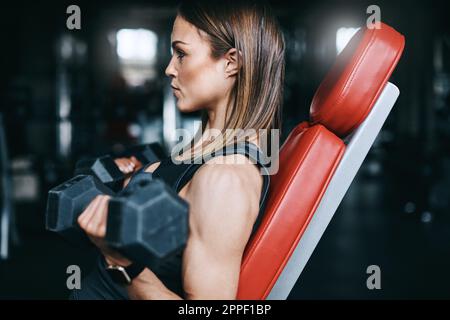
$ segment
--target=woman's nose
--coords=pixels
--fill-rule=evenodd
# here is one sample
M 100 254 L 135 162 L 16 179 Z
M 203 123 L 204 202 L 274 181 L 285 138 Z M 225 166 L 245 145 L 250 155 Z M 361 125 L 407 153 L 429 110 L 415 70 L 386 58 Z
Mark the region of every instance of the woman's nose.
M 172 58 L 169 63 L 166 69 L 165 70 L 165 74 L 169 77 L 175 77 L 176 75 L 176 71 L 174 67 L 172 62 L 173 60 L 173 58 Z

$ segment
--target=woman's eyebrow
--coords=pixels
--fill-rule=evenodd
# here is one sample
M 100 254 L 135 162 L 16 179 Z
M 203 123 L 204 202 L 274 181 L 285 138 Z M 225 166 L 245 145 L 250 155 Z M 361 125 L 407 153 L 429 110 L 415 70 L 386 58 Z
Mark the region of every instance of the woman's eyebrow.
M 180 43 L 181 44 L 189 45 L 187 44 L 189 43 L 186 43 L 180 40 L 175 40 L 177 41 L 173 41 L 171 45 L 174 50 L 176 46 L 176 45 Z

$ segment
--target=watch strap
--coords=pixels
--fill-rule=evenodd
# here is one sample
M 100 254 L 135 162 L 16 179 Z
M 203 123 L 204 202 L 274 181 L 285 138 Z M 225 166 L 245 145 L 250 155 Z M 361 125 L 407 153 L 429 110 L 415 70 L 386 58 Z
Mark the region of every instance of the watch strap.
M 133 279 L 137 277 L 146 267 L 144 264 L 134 262 L 130 265 L 124 268 L 130 279 Z

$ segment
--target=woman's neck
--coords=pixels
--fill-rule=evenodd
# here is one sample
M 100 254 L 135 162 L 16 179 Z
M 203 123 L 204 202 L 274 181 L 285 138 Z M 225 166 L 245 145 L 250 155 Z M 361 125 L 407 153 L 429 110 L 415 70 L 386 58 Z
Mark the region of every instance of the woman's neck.
M 231 105 L 224 101 L 221 103 L 217 104 L 215 108 L 207 109 L 207 122 L 205 127 L 200 137 L 197 141 L 194 141 L 194 146 L 190 150 L 190 151 L 204 148 L 213 142 L 220 135 L 224 128 L 225 124 L 226 113 L 226 109 Z M 257 134 L 248 138 L 248 141 L 258 146 L 259 148 L 259 140 Z

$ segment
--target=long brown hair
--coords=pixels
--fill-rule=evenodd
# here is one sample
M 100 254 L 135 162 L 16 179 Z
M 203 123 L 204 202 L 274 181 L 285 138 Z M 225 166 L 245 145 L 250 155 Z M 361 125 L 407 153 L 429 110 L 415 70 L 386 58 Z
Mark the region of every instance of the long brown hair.
M 253 1 L 223 0 L 219 1 L 203 0 L 182 1 L 178 9 L 178 15 L 205 33 L 210 44 L 212 58 L 221 58 L 229 49 L 236 48 L 238 52 L 238 62 L 241 67 L 237 75 L 236 82 L 231 94 L 230 104 L 226 109 L 225 123 L 221 138 L 212 143 L 203 149 L 204 153 L 214 150 L 218 150 L 236 139 L 233 135 L 227 135 L 225 130 L 240 130 L 255 129 L 258 133 L 260 129 L 281 129 L 281 111 L 282 107 L 285 65 L 285 44 L 283 35 L 277 22 L 268 4 L 263 1 Z M 205 130 L 207 122 L 207 113 L 203 112 L 201 131 Z

